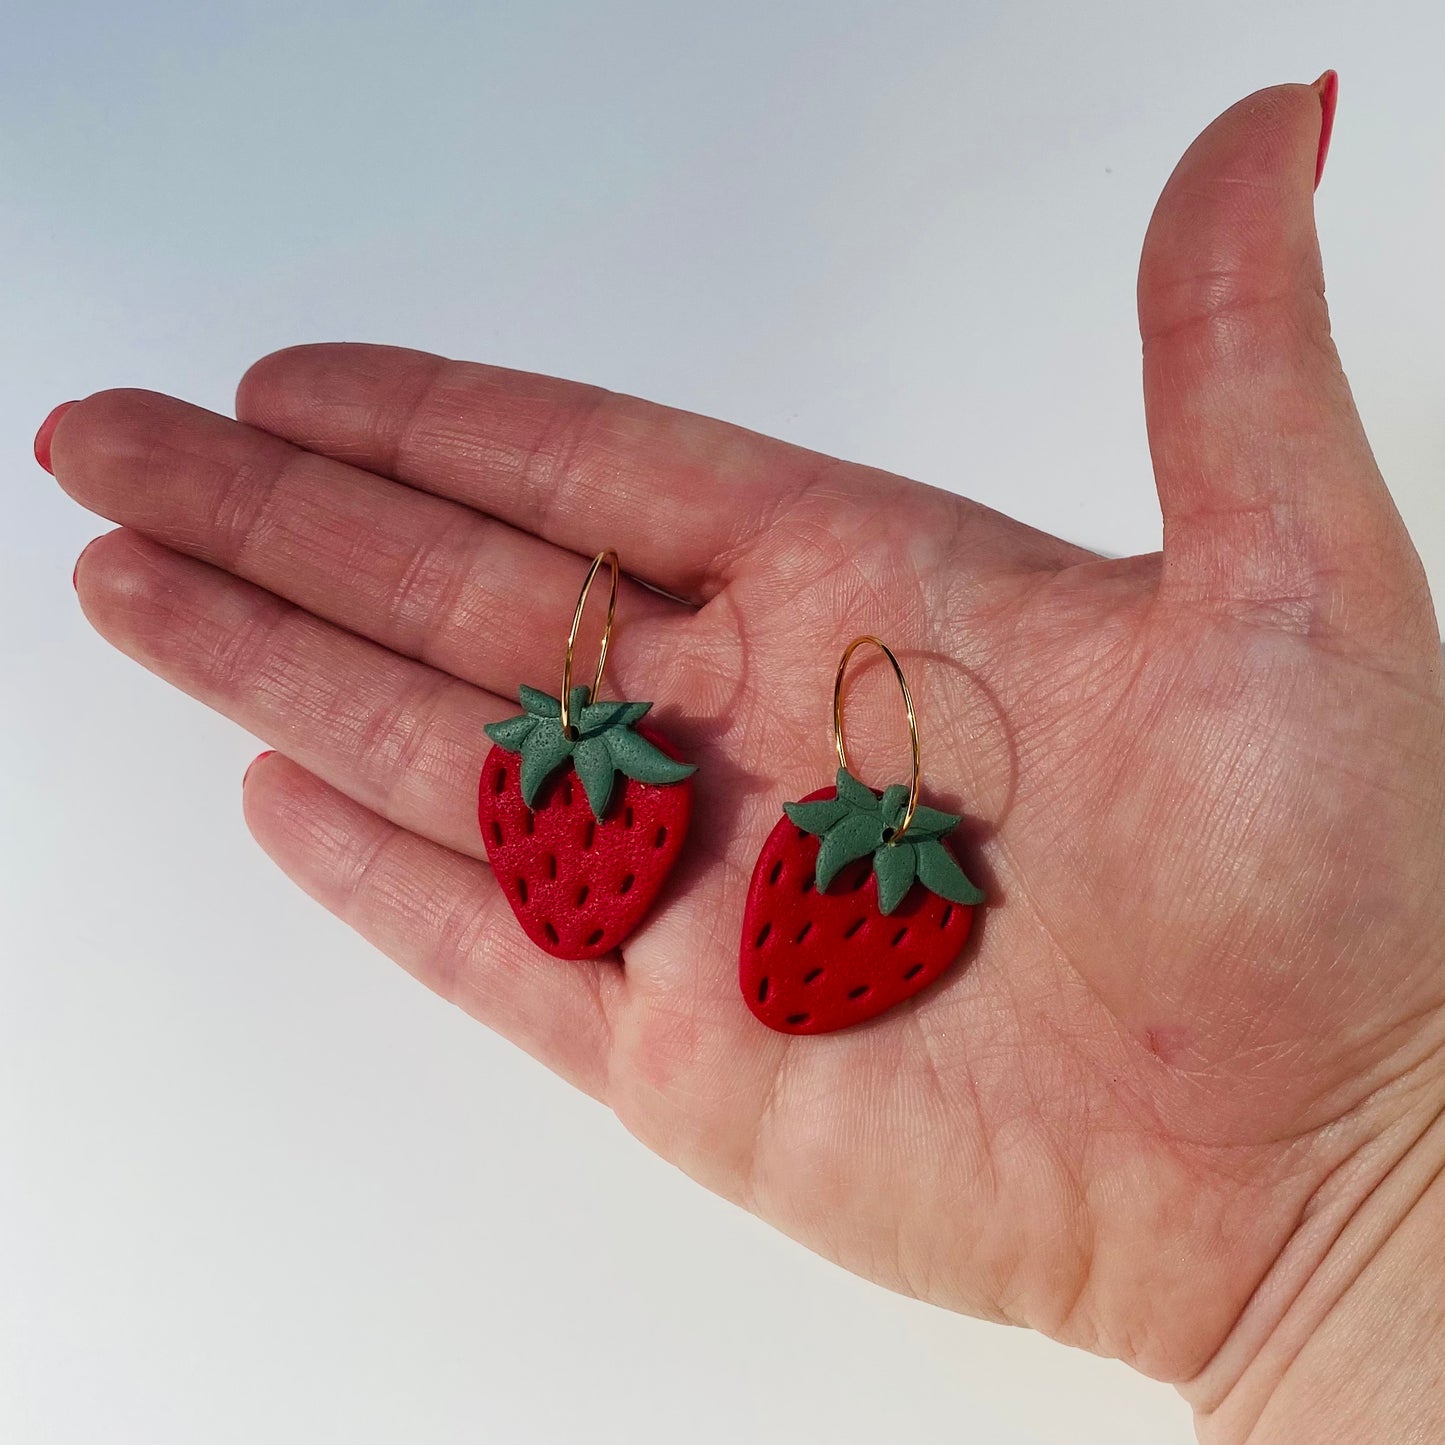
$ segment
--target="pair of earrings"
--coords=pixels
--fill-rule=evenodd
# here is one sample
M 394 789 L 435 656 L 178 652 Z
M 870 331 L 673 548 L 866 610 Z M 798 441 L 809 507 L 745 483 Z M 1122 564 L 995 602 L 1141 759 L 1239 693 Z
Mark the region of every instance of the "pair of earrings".
M 740 952 L 740 982 L 744 998 L 759 1021 L 785 1034 L 823 1033 L 864 1022 L 927 987 L 958 957 L 983 894 L 966 878 L 947 840 L 961 818 L 922 805 L 920 747 L 912 697 L 896 655 L 877 637 L 861 636 L 849 643 L 838 664 L 833 691 L 833 737 L 839 766 L 834 784 L 787 805 L 757 859 L 745 907 Z M 651 703 L 599 700 L 616 607 L 620 570 L 617 554 L 609 549 L 592 560 L 568 632 L 560 695 L 521 687 L 522 714 L 487 726 L 492 743 L 479 784 L 479 820 L 489 862 L 523 930 L 542 950 L 564 959 L 593 959 L 615 950 L 644 918 L 681 851 L 691 814 L 693 772 L 661 732 L 645 719 Z M 888 787 L 881 795 L 857 779 L 849 767 L 843 721 L 843 691 L 849 661 L 865 644 L 879 648 L 893 669 L 906 710 L 912 754 L 911 782 Z M 592 686 L 572 685 L 574 654 L 588 595 L 603 566 L 609 570 L 607 612 Z

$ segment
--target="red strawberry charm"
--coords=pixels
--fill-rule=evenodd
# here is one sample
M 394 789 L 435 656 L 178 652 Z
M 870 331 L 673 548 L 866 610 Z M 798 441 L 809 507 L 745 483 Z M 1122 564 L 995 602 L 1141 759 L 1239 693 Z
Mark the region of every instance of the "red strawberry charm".
M 880 796 L 840 767 L 836 784 L 789 805 L 763 846 L 753 874 L 745 908 L 740 957 L 740 983 L 747 1004 L 759 1020 L 777 1031 L 796 1034 L 828 1033 L 873 1018 L 932 984 L 956 959 L 970 931 L 973 910 L 985 897 L 965 876 L 945 838 L 961 819 L 920 805 L 901 830 L 911 789 L 892 785 Z
M 647 914 L 681 849 L 690 819 L 694 766 L 681 762 L 661 732 L 640 722 L 652 704 L 621 701 L 591 702 L 588 687 L 571 688 L 566 725 L 559 699 L 526 686 L 519 689 L 524 713 L 485 727 L 493 742 L 479 782 L 479 819 L 488 861 L 526 934 L 550 955 L 571 960 L 597 958 L 617 948 Z
M 812 1034 L 835 1031 L 872 1019 L 931 985 L 959 955 L 984 896 L 965 875 L 946 839 L 961 818 L 919 805 L 921 774 L 919 735 L 913 698 L 897 656 L 878 636 L 861 635 L 847 644 L 836 668 L 833 691 L 833 741 L 839 764 L 835 785 L 784 807 L 786 816 L 773 828 L 757 860 L 746 902 L 740 951 L 740 986 L 750 1010 L 766 1025 L 783 1033 Z M 849 770 L 843 718 L 844 681 L 850 659 L 864 645 L 878 649 L 894 672 L 906 713 L 912 754 L 912 781 L 875 793 Z

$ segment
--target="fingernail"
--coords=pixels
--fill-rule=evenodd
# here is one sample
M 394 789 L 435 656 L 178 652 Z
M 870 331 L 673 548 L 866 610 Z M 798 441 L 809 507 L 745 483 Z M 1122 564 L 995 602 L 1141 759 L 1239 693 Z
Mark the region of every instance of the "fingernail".
M 1312 86 L 1320 100 L 1322 115 L 1314 185 L 1317 189 L 1323 174 L 1330 146 L 1338 97 L 1338 73 L 1331 69 L 1324 72 Z
M 274 755 L 275 750 L 265 750 L 256 756 L 247 767 L 246 771 L 243 775 L 243 790 L 251 772 L 258 763 L 269 757 Z
M 42 423 L 34 439 L 34 454 L 37 461 L 47 472 L 53 475 L 50 452 L 52 439 L 57 426 L 64 413 L 76 403 L 68 400 L 54 408 Z
M 72 577 L 72 587 L 78 590 L 78 572 L 85 556 L 99 538 L 95 538 L 85 546 L 77 557 L 73 570 Z

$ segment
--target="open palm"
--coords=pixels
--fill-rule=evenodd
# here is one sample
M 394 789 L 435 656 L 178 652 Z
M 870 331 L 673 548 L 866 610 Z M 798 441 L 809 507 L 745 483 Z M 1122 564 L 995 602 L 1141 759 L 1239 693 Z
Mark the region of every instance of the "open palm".
M 66 411 L 52 440 L 55 473 L 70 494 L 122 526 L 87 550 L 76 579 L 87 616 L 117 646 L 278 748 L 247 777 L 246 814 L 260 842 L 294 879 L 418 976 L 614 1108 L 630 1130 L 704 1182 L 857 1272 L 950 1307 L 1024 1323 L 1179 1381 L 1214 1366 L 1199 1403 L 1224 1400 L 1376 1182 L 1406 1160 L 1441 1107 L 1445 1008 L 1440 644 L 1420 568 L 1372 462 L 1328 336 L 1310 206 L 1321 104 L 1311 88 L 1288 85 L 1243 101 L 1200 138 L 1169 183 L 1146 245 L 1140 286 L 1148 421 L 1166 527 L 1164 555 L 1107 561 L 939 490 L 805 452 L 731 427 L 572 384 L 383 347 L 321 344 L 266 357 L 241 382 L 236 422 L 148 392 L 103 392 Z M 783 804 L 831 780 L 830 684 L 839 649 L 862 631 L 888 639 L 914 681 L 929 802 L 967 814 L 964 864 L 991 895 L 963 961 L 938 985 L 875 1022 L 831 1036 L 789 1039 L 760 1027 L 737 992 L 737 944 L 751 863 Z M 700 773 L 690 845 L 657 907 L 618 960 L 561 964 L 525 940 L 484 862 L 474 797 L 490 722 L 513 713 L 520 683 L 556 690 L 562 642 L 588 556 L 615 546 L 629 574 L 609 668 L 614 695 L 645 699 Z M 863 777 L 880 786 L 904 775 L 895 695 L 862 670 L 851 720 Z

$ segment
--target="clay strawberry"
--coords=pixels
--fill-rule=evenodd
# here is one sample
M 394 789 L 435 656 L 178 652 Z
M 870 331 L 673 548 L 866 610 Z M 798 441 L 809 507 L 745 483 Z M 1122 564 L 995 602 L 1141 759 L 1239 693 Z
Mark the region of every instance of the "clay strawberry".
M 835 785 L 784 806 L 786 815 L 772 831 L 757 860 L 746 904 L 740 956 L 740 984 L 751 1011 L 770 1028 L 795 1035 L 827 1032 L 869 1020 L 928 986 L 956 959 L 969 933 L 973 910 L 985 897 L 965 876 L 945 838 L 959 824 L 959 817 L 919 805 L 902 836 L 895 837 L 906 810 L 910 789 L 895 784 L 880 796 L 840 767 Z
M 571 689 L 568 728 L 564 731 L 559 700 L 534 688 L 520 688 L 523 713 L 485 727 L 493 742 L 480 779 L 479 818 L 488 859 L 516 916 L 529 937 L 549 954 L 568 959 L 596 958 L 617 948 L 647 913 L 681 849 L 690 817 L 693 766 L 682 762 L 659 731 L 640 722 L 652 704 L 621 701 L 590 702 L 586 686 Z

